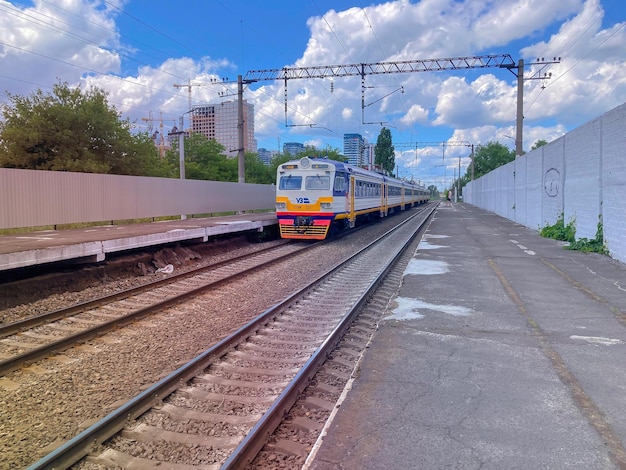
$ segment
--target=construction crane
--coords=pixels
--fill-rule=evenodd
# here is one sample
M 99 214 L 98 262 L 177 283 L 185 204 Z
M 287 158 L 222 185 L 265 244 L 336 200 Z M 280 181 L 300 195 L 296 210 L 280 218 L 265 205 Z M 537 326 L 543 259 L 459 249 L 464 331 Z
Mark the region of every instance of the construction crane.
M 188 94 L 188 111 L 192 111 L 192 87 L 198 87 L 210 85 L 217 83 L 224 83 L 216 79 L 211 79 L 210 83 L 192 83 L 190 79 L 187 84 L 175 84 L 173 85 L 176 89 L 187 88 Z
M 160 113 L 158 118 L 153 117 L 152 111 L 149 112 L 149 117 L 143 117 L 141 120 L 148 123 L 148 129 L 154 142 L 156 147 L 158 148 L 160 157 L 164 157 L 166 149 L 169 148 L 169 140 L 165 140 L 164 125 L 164 121 L 176 123 L 176 119 L 170 118 L 163 118 L 162 113 Z M 154 130 L 153 123 L 159 123 L 158 129 Z

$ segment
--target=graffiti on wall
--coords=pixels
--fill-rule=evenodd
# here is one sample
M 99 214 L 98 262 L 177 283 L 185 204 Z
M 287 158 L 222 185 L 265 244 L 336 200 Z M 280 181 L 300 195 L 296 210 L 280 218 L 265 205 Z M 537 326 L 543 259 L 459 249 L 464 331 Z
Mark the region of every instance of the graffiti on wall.
M 544 189 L 546 193 L 549 197 L 555 197 L 559 194 L 561 181 L 560 173 L 556 168 L 551 168 L 547 170 L 544 176 Z

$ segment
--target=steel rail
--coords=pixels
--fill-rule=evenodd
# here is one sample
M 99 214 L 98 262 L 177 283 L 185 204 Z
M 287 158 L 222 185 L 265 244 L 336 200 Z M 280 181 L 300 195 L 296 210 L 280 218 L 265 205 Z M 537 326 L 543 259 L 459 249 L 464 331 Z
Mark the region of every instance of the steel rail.
M 59 340 L 25 352 L 0 362 L 0 376 L 18 369 L 26 364 L 39 360 L 51 354 L 61 351 L 81 342 L 89 340 L 113 329 L 126 325 L 149 315 L 173 306 L 202 293 L 238 279 L 278 262 L 295 254 L 291 252 L 265 262 L 246 270 L 209 283 L 148 306 L 137 309 L 123 316 L 105 322 Z M 303 250 L 311 249 L 319 244 L 306 246 Z M 222 263 L 228 264 L 228 261 Z
M 102 443 L 123 429 L 128 422 L 137 418 L 194 377 L 202 370 L 246 340 L 258 330 L 280 315 L 287 306 L 297 301 L 337 272 L 354 258 L 377 243 L 386 236 L 422 213 L 418 212 L 376 240 L 362 248 L 349 259 L 338 263 L 325 274 L 267 310 L 230 335 L 214 345 L 137 396 L 30 466 L 28 470 L 68 468 L 90 453 L 93 448 Z M 273 406 L 266 412 L 261 420 L 262 424 L 257 424 L 235 451 L 240 457 L 230 456 L 238 462 L 249 460 L 251 455 L 260 448 L 263 436 L 268 437 L 267 432 L 278 425 L 281 414 L 302 388 L 303 384 L 312 377 L 312 373 L 324 359 L 329 347 L 338 341 L 342 332 L 348 327 L 353 313 L 345 315 L 341 325 L 337 326 L 316 352 L 307 362 L 305 368 L 290 382 L 292 390 L 283 392 Z M 362 305 L 377 282 L 373 282 L 357 303 Z M 225 468 L 234 468 L 235 463 L 229 459 Z M 437 205 L 431 207 L 425 221 L 431 216 Z M 385 268 L 381 280 L 391 267 L 392 263 Z M 393 257 L 394 261 L 400 256 L 401 250 Z
M 33 316 L 5 325 L 0 325 L 0 338 L 15 334 L 26 329 L 31 328 L 76 314 L 109 303 L 127 298 L 198 274 L 210 270 L 259 254 L 264 253 L 285 245 L 290 244 L 288 242 L 259 250 L 255 252 L 242 255 L 226 260 L 221 261 L 182 273 L 173 275 L 166 278 L 151 282 L 141 286 L 134 287 L 87 301 L 78 303 L 69 307 L 56 310 Z
M 416 231 L 396 252 L 376 279 L 372 281 L 365 291 L 328 337 L 318 348 L 269 409 L 250 431 L 220 468 L 220 470 L 229 470 L 240 469 L 251 463 L 262 448 L 266 444 L 269 437 L 280 424 L 286 414 L 292 407 L 302 392 L 310 382 L 344 335 L 358 313 L 381 283 L 403 253 L 412 242 L 418 232 Z M 389 232 L 359 251 L 359 253 L 365 250 L 385 237 Z M 434 206 L 426 217 L 420 228 L 427 222 L 437 206 Z M 408 219 L 398 226 L 399 227 L 412 219 Z

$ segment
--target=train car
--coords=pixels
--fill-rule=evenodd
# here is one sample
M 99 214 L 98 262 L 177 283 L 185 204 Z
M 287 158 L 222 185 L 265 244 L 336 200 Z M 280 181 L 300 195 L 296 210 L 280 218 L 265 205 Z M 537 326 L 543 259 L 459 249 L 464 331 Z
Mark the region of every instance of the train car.
M 325 158 L 305 158 L 293 160 L 280 165 L 277 170 L 276 201 L 276 213 L 282 238 L 305 239 L 325 239 L 332 230 L 341 230 L 354 227 L 359 219 L 371 220 L 375 218 L 384 217 L 394 212 L 428 201 L 430 193 L 423 187 L 382 174 Z

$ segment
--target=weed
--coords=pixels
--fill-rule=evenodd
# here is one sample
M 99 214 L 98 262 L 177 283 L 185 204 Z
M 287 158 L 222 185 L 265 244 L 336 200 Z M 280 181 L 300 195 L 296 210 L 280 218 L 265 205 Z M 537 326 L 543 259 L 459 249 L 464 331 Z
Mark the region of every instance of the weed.
M 575 229 L 574 222 L 570 221 L 566 226 L 564 220 L 564 215 L 565 214 L 561 213 L 558 218 L 555 224 L 551 226 L 547 226 L 543 227 L 540 231 L 540 235 L 544 237 L 568 242 L 573 243 L 575 240 Z
M 567 249 L 576 250 L 586 252 L 591 252 L 603 254 L 608 256 L 608 251 L 604 245 L 603 236 L 603 227 L 600 221 L 597 226 L 597 230 L 595 238 L 593 239 L 582 238 L 573 242 L 567 247 Z
M 607 255 L 608 251 L 604 245 L 603 236 L 603 227 L 601 222 L 598 223 L 596 235 L 594 239 L 581 238 L 576 241 L 575 234 L 575 230 L 574 221 L 571 221 L 565 226 L 563 213 L 562 212 L 554 225 L 545 227 L 540 230 L 540 235 L 547 238 L 569 242 L 569 245 L 565 247 L 566 249 L 587 252 L 593 252 Z

